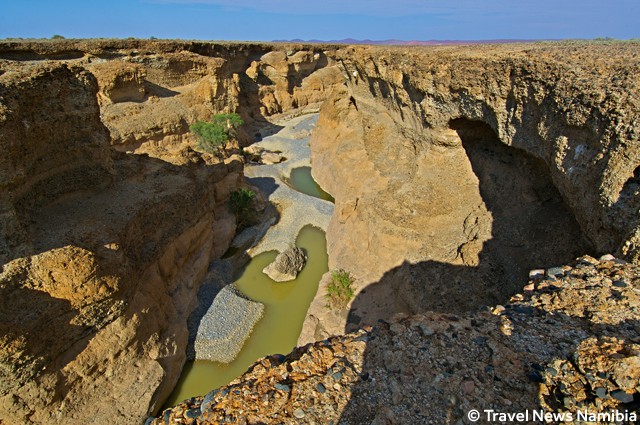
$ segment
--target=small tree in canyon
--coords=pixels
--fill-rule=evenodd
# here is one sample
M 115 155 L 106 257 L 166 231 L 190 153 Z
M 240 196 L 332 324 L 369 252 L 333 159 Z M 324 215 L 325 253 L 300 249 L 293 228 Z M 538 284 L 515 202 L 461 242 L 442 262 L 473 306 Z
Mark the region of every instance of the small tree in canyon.
M 219 114 L 213 115 L 210 122 L 198 121 L 190 126 L 189 130 L 197 136 L 198 140 L 196 147 L 201 151 L 213 154 L 219 153 L 223 153 L 227 142 L 230 137 L 235 138 L 237 128 L 244 124 L 244 122 L 239 115 L 235 113 L 229 114 Z

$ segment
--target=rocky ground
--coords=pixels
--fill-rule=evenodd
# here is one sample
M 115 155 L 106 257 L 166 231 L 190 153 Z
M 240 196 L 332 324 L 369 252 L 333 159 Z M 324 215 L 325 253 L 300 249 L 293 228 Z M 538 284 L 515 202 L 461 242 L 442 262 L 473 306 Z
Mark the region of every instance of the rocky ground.
M 479 423 L 489 423 L 485 409 L 501 413 L 535 412 L 572 413 L 575 419 L 579 411 L 591 413 L 618 411 L 627 416 L 620 423 L 633 423 L 633 414 L 640 414 L 640 324 L 637 319 L 640 306 L 640 267 L 611 257 L 581 257 L 572 265 L 547 270 L 544 274 L 534 275 L 520 294 L 513 297 L 508 304 L 464 315 L 428 312 L 420 315 L 397 317 L 343 336 L 335 337 L 299 348 L 287 356 L 271 356 L 259 361 L 237 380 L 202 397 L 192 398 L 150 420 L 149 424 L 209 424 L 226 423 L 249 424 L 276 423 L 343 424 L 446 424 L 472 423 L 467 415 L 473 408 L 482 413 Z M 597 423 L 617 423 L 600 419 Z

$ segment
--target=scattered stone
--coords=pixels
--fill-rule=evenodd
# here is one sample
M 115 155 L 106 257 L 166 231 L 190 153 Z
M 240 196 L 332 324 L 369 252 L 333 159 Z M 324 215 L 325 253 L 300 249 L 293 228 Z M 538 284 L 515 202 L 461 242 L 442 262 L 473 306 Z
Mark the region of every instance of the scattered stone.
M 545 273 L 545 270 L 543 269 L 534 269 L 529 272 L 529 278 L 532 279 L 539 278 L 543 278 Z
M 594 258 L 590 256 L 586 255 L 587 256 L 584 256 L 579 259 L 579 263 L 585 265 L 596 265 L 600 262 Z
M 184 417 L 190 419 L 194 419 L 200 416 L 201 413 L 200 409 L 189 409 L 184 413 Z
M 303 250 L 297 246 L 277 255 L 274 261 L 264 268 L 263 272 L 269 276 L 273 280 L 277 282 L 283 282 L 293 280 L 297 277 L 298 273 L 304 268 L 307 258 Z
M 547 268 L 546 275 L 550 277 L 556 277 L 564 275 L 565 272 L 563 268 L 561 267 L 553 267 L 548 269 Z
M 625 282 L 620 280 L 615 280 L 617 281 L 613 281 L 612 285 L 616 287 L 623 288 L 627 287 L 628 286 Z
M 607 392 L 606 388 L 602 387 L 600 387 L 595 390 L 596 397 L 603 399 L 607 398 Z
M 293 414 L 296 418 L 300 419 L 304 418 L 306 414 L 305 413 L 303 409 L 299 408 L 295 410 L 294 410 Z
M 475 384 L 473 380 L 467 380 L 463 382 L 461 386 L 462 391 L 466 394 L 470 394 L 474 391 L 475 387 Z
M 544 379 L 540 371 L 536 370 L 531 370 L 527 375 L 528 378 L 533 382 L 540 383 L 544 382 Z
M 551 367 L 548 367 L 546 370 L 547 373 L 552 377 L 557 375 L 558 373 L 558 372 L 555 368 Z
M 288 392 L 290 391 L 290 387 L 288 385 L 279 383 L 277 383 L 273 386 L 277 389 L 281 391 Z
M 282 154 L 274 152 L 266 151 L 261 153 L 260 159 L 262 164 L 269 165 L 277 164 L 287 159 L 282 155 Z
M 633 395 L 621 390 L 616 390 L 611 393 L 611 396 L 622 403 L 630 403 L 634 401 L 634 397 Z
M 200 408 L 201 408 L 201 413 L 205 413 L 205 411 L 209 409 L 212 404 L 215 397 L 218 393 L 220 391 L 216 389 L 207 393 L 202 401 Z
M 599 259 L 599 261 L 603 262 L 606 261 L 613 261 L 616 259 L 613 255 L 609 254 L 604 254 L 606 255 L 602 255 Z
M 256 423 L 288 423 L 294 420 L 309 423 L 466 423 L 464 407 L 510 412 L 538 409 L 549 412 L 585 410 L 594 413 L 626 410 L 633 406 L 636 388 L 640 388 L 640 368 L 638 330 L 632 324 L 636 322 L 640 296 L 635 287 L 640 266 L 611 263 L 582 266 L 579 273 L 564 274 L 552 284 L 535 289 L 494 310 L 503 314 L 495 315 L 486 310 L 460 315 L 430 312 L 381 321 L 367 333 L 367 342 L 361 339 L 362 331 L 335 337 L 296 349 L 287 356 L 270 356 L 261 360 L 244 375 L 220 391 L 210 409 L 196 420 L 201 424 L 241 423 L 249 417 Z M 180 413 L 196 407 L 188 401 L 174 410 L 169 423 L 191 424 Z M 611 297 L 614 281 L 624 281 L 628 285 L 617 290 L 623 296 Z M 163 424 L 159 418 L 154 425 Z

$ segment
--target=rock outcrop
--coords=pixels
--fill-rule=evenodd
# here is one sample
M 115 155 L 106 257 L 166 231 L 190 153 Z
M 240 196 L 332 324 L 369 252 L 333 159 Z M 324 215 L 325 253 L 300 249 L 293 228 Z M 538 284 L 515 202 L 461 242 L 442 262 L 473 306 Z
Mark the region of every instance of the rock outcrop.
M 134 423 L 160 407 L 175 385 L 184 364 L 187 339 L 186 319 L 195 305 L 195 295 L 211 260 L 222 255 L 235 235 L 236 218 L 228 212 L 229 194 L 243 183 L 242 164 L 237 158 L 210 167 L 201 160 L 178 166 L 144 156 L 134 156 L 110 152 L 108 130 L 100 123 L 96 80 L 83 69 L 57 65 L 23 67 L 21 72 L 6 72 L 0 76 L 0 144 L 2 148 L 2 269 L 0 275 L 0 417 L 3 423 Z
M 30 221 L 29 210 L 55 201 L 64 195 L 84 190 L 99 189 L 109 185 L 113 178 L 114 170 L 108 143 L 108 133 L 99 120 L 99 109 L 95 101 L 96 81 L 90 74 L 79 68 L 55 67 L 44 67 L 35 72 L 21 70 L 0 74 L 0 149 L 3 153 L 0 158 L 0 214 L 2 218 L 0 232 L 0 264 L 31 250 L 27 232 L 22 223 Z M 41 101 L 43 92 L 60 103 Z
M 303 250 L 298 247 L 293 247 L 293 248 L 278 254 L 273 262 L 266 266 L 263 271 L 266 274 L 273 280 L 277 282 L 282 282 L 294 280 L 304 267 L 306 263 L 307 258 Z
M 424 311 L 461 312 L 501 302 L 516 290 L 530 268 L 567 262 L 581 253 L 614 251 L 630 260 L 637 260 L 638 207 L 637 172 L 640 162 L 637 122 L 640 106 L 636 73 L 640 63 L 632 52 L 638 44 L 568 44 L 453 47 L 426 49 L 351 47 L 337 51 L 337 59 L 349 79 L 322 107 L 318 127 L 311 140 L 313 173 L 318 183 L 336 198 L 336 212 L 327 233 L 330 267 L 347 269 L 357 278 L 360 290 L 368 287 L 366 296 L 358 297 L 351 311 L 351 322 L 373 323 L 396 312 L 416 313 Z M 329 335 L 344 330 L 344 320 L 332 326 Z
M 239 133 L 240 144 L 247 145 L 254 141 L 253 132 L 266 125 L 265 117 L 275 114 L 300 113 L 304 111 L 317 111 L 335 86 L 342 83 L 344 77 L 333 59 L 335 47 L 282 44 L 239 43 L 235 44 L 194 42 L 126 40 L 62 40 L 57 42 L 41 41 L 17 43 L 5 42 L 0 45 L 0 61 L 7 60 L 10 67 L 19 62 L 53 60 L 81 66 L 96 76 L 99 86 L 99 96 L 102 120 L 110 132 L 112 146 L 121 151 L 134 151 L 162 158 L 187 144 L 193 145 L 195 141 L 188 131 L 188 126 L 198 120 L 209 120 L 212 114 L 238 112 L 247 124 Z

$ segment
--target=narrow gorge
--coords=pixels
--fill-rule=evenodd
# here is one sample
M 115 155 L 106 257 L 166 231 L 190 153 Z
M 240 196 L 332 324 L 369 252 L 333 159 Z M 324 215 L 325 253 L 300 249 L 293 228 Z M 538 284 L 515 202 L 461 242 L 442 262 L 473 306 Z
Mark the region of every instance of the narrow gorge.
M 638 42 L 578 42 L 429 47 L 398 47 L 121 40 L 0 41 L 0 399 L 0 424 L 151 423 L 465 423 L 469 409 L 541 409 L 546 412 L 605 411 L 637 412 L 640 405 L 639 275 L 640 237 L 640 95 Z M 176 385 L 193 345 L 193 321 L 230 282 L 220 270 L 232 273 L 263 252 L 287 250 L 307 223 L 326 231 L 327 270 L 310 305 L 295 350 L 258 359 L 243 376 L 161 411 Z M 218 113 L 239 113 L 244 123 L 224 158 L 197 151 L 189 125 Z M 327 286 L 334 270 L 345 270 L 354 278 L 355 294 L 345 308 L 327 308 Z M 229 207 L 230 194 L 240 189 L 254 190 L 259 221 L 249 230 Z M 261 152 L 277 159 L 271 169 L 250 164 Z M 288 152 L 286 138 L 303 141 Z M 308 177 L 309 168 L 325 194 Z M 305 173 L 308 190 L 298 186 Z

